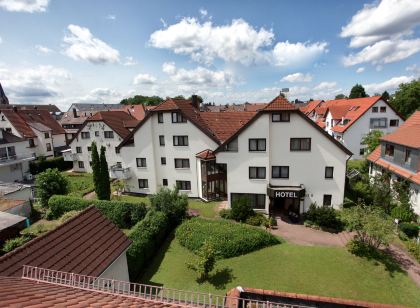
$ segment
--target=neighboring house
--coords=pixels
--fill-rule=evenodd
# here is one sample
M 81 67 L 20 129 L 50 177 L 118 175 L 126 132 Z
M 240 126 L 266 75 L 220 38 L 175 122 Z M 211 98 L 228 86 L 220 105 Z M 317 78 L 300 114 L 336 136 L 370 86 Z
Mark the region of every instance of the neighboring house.
M 392 133 L 381 138 L 381 144 L 367 158 L 371 162 L 370 171 L 370 176 L 381 174 L 385 169 L 391 173 L 391 181 L 396 181 L 404 179 L 410 183 L 409 187 L 411 203 L 416 214 L 420 215 L 420 111 L 416 111 L 404 124 Z
M 21 138 L 23 138 L 29 142 L 29 150 L 35 157 L 42 156 L 47 157 L 57 155 L 63 150 L 66 145 L 65 138 L 65 131 L 49 112 L 46 110 L 26 110 L 14 108 L 12 109 L 0 109 L 0 128 L 1 128 Z
M 0 182 L 18 182 L 29 178 L 29 162 L 34 159 L 34 158 L 29 148 L 29 144 L 27 140 L 23 139 L 1 129 L 0 130 Z
M 68 161 L 73 161 L 73 170 L 79 172 L 92 172 L 91 163 L 91 144 L 95 140 L 99 152 L 102 145 L 106 148 L 106 156 L 109 168 L 120 168 L 122 160 L 116 148 L 120 144 L 123 139 L 129 135 L 131 129 L 137 125 L 138 121 L 125 111 L 113 110 L 115 111 L 101 111 L 97 112 L 86 120 L 81 128 L 77 132 L 75 137 L 70 143 L 71 151 L 67 151 L 63 152 L 64 159 Z
M 194 95 L 192 100 L 168 99 L 149 112 L 144 119 L 120 145 L 123 167 L 117 177 L 125 179 L 126 190 L 133 193 L 153 194 L 161 187 L 167 186 L 171 187 L 176 186 L 190 197 L 199 197 L 206 200 L 219 199 L 227 199 L 229 204 L 236 198 L 245 194 L 250 197 L 253 207 L 268 212 L 290 208 L 301 213 L 307 210 L 312 202 L 321 205 L 338 207 L 343 201 L 346 163 L 351 154 L 345 147 L 312 122 L 284 98 L 278 97 L 257 112 L 200 112 L 197 99 Z
M 315 121 L 318 119 L 318 115 L 315 109 L 320 107 L 324 102 L 323 100 L 314 100 L 307 102 L 305 105 L 299 108 L 302 113 L 303 113 L 314 121 Z
M 12 182 L 14 183 L 6 182 L 0 182 L 0 195 L 2 199 L 13 200 L 23 200 L 28 201 L 32 199 L 33 199 L 34 193 L 34 187 L 35 186 L 22 183 Z
M 251 103 L 247 102 L 243 104 L 221 105 L 216 105 L 206 104 L 202 105 L 201 109 L 204 111 L 209 112 L 242 112 L 246 111 L 251 112 L 255 112 L 264 108 L 267 104 L 265 103 Z
M 131 243 L 127 236 L 105 217 L 100 212 L 96 207 L 91 206 L 55 229 L 34 239 L 10 252 L 0 257 L 0 276 L 7 277 L 21 277 L 23 272 L 23 266 L 27 265 L 84 275 L 125 281 L 129 281 L 126 253 Z
M 361 159 L 365 153 L 366 146 L 361 144 L 363 138 L 372 130 L 379 130 L 384 134 L 391 133 L 403 123 L 403 118 L 395 111 L 391 105 L 379 96 L 362 98 L 332 100 L 328 101 L 313 101 L 305 114 L 337 140 L 343 143 L 353 154 L 352 159 Z M 300 111 L 306 111 L 303 107 Z

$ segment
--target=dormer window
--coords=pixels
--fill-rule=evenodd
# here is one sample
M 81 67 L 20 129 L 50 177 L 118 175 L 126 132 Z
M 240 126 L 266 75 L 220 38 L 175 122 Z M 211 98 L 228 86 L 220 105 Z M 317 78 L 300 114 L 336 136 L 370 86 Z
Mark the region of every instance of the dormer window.
M 350 119 L 343 119 L 341 123 L 342 127 L 343 126 L 347 125 L 350 121 Z
M 172 123 L 183 123 L 187 122 L 187 121 L 183 115 L 179 112 L 172 112 Z
M 391 157 L 395 156 L 394 155 L 394 146 L 390 144 L 386 144 L 385 149 L 385 155 Z

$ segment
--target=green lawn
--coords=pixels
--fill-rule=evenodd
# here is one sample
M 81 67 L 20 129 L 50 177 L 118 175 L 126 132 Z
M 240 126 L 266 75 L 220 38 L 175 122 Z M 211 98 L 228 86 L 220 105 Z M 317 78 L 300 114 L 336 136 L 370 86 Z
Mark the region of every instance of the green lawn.
M 91 173 L 81 173 L 67 172 L 63 172 L 63 173 L 68 179 L 70 183 L 69 195 L 77 197 L 83 197 L 85 194 L 90 192 L 94 190 L 93 178 Z
M 314 247 L 302 246 L 286 243 L 270 247 L 242 256 L 218 261 L 216 269 L 209 282 L 198 284 L 196 280 L 196 273 L 187 268 L 185 263 L 193 259 L 194 255 L 175 240 L 169 239 L 163 246 L 142 278 L 141 283 L 160 285 L 170 288 L 225 294 L 226 290 L 239 286 L 327 296 L 363 300 L 382 303 L 399 304 L 416 307 L 420 307 L 420 291 L 406 274 L 397 270 L 392 272 L 386 271 L 383 265 L 353 256 L 344 249 L 336 247 Z
M 215 218 L 217 215 L 217 208 L 220 203 L 220 201 L 210 202 L 205 202 L 199 199 L 189 199 L 189 209 L 193 209 L 198 211 L 201 217 L 208 218 Z

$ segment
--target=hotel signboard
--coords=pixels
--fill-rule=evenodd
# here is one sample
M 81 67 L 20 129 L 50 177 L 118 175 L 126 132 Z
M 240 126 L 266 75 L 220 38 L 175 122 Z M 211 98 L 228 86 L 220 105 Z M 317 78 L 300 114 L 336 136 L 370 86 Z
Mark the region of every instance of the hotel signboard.
M 301 198 L 305 196 L 305 189 L 300 187 L 268 187 L 267 190 L 267 195 L 272 198 L 295 198 L 293 199 Z

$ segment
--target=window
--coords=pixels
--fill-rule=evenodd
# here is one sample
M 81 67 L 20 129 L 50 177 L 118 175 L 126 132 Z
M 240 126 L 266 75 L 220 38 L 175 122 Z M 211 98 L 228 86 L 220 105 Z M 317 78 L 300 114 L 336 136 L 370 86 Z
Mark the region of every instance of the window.
M 393 157 L 394 155 L 394 146 L 390 144 L 386 144 L 385 149 L 385 155 L 388 156 Z
M 82 153 L 82 148 L 79 146 L 77 146 L 76 149 L 76 153 Z
M 238 139 L 236 138 L 234 139 L 227 144 L 226 145 L 225 144 L 224 151 L 229 152 L 237 152 L 238 150 Z
M 386 112 L 386 108 L 387 107 L 384 106 L 380 107 L 380 111 L 381 113 L 385 113 Z
M 176 146 L 188 146 L 188 136 L 173 136 L 173 145 Z
M 140 189 L 143 189 L 148 188 L 148 179 L 138 179 L 138 184 Z
M 249 151 L 266 151 L 266 139 L 258 138 L 260 139 L 249 139 Z
M 371 118 L 370 121 L 370 128 L 386 128 L 387 126 L 387 118 Z
M 115 152 L 116 154 L 120 154 L 120 148 L 116 147 L 115 148 Z
M 163 114 L 164 113 L 160 112 L 158 114 L 158 123 L 163 123 L 164 122 L 163 119 Z
M 16 156 L 15 147 L 13 146 L 9 147 L 7 147 L 7 150 L 9 158 L 15 157 Z
M 164 135 L 159 135 L 159 142 L 160 146 L 165 146 L 165 140 Z
M 84 139 L 89 139 L 90 137 L 90 133 L 88 132 L 81 132 L 81 138 Z
M 46 139 L 50 138 L 50 136 L 48 132 L 46 133 L 44 133 L 44 135 Z
M 328 179 L 332 179 L 333 177 L 334 171 L 334 167 L 327 166 L 326 168 L 325 166 L 325 178 Z
M 91 152 L 91 146 L 88 146 L 87 149 L 88 152 Z
M 289 166 L 272 166 L 272 178 L 279 178 L 288 179 L 289 177 Z
M 333 195 L 324 194 L 323 197 L 323 206 L 331 206 L 332 196 Z
M 391 119 L 390 122 L 390 127 L 398 127 L 399 125 L 399 120 L 397 119 Z
M 116 165 L 114 165 L 118 168 L 122 168 L 122 162 L 116 162 Z
M 175 168 L 190 168 L 190 164 L 189 159 L 177 159 L 173 160 L 175 161 Z
M 404 160 L 406 164 L 411 164 L 411 150 L 409 149 L 405 149 L 405 160 Z
M 29 139 L 29 147 L 35 147 L 34 139 Z
M 179 112 L 172 112 L 172 123 L 183 123 L 187 122 L 183 115 Z
M 112 131 L 104 131 L 104 138 L 106 138 L 110 139 L 114 138 L 114 132 Z
M 364 155 L 365 153 L 365 148 L 360 148 L 359 153 L 359 155 Z
M 51 145 L 50 143 L 46 143 L 46 147 L 47 151 L 51 151 L 52 150 Z
M 166 165 L 166 157 L 161 157 L 161 165 Z
M 253 209 L 265 209 L 265 203 L 266 195 L 264 194 L 258 194 L 236 193 L 232 193 L 231 196 L 231 202 L 234 202 L 240 198 L 244 198 L 244 197 L 248 199 Z
M 265 179 L 266 177 L 266 168 L 264 167 L 249 167 L 249 179 Z
M 99 131 L 95 131 L 95 137 L 99 137 Z
M 191 190 L 191 182 L 189 181 L 178 181 L 177 179 L 176 184 L 177 188 L 180 190 Z
M 163 186 L 168 186 L 168 180 L 167 179 L 163 179 Z
M 82 169 L 84 168 L 84 162 L 82 161 L 78 161 L 78 167 Z
M 7 152 L 6 148 L 0 148 L 0 159 L 7 159 L 7 157 L 8 159 Z
M 310 151 L 311 149 L 311 138 L 290 138 L 290 150 L 293 151 Z
M 372 111 L 373 113 L 377 113 L 378 111 L 378 107 L 372 107 Z
M 272 114 L 272 122 L 290 122 L 290 113 L 286 112 L 282 112 L 280 113 L 276 113 Z
M 147 167 L 146 160 L 146 158 L 136 158 L 136 161 L 137 167 L 141 167 L 143 168 Z

